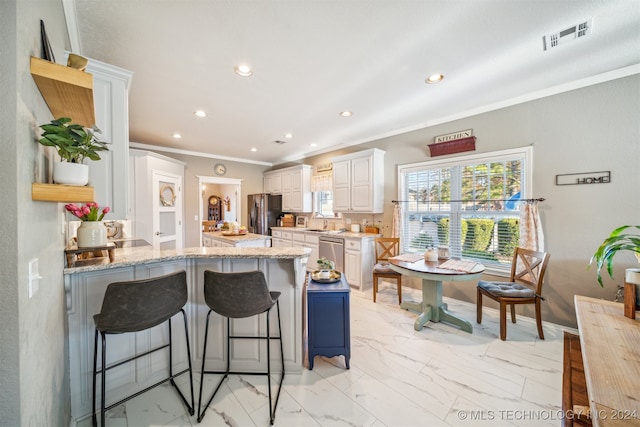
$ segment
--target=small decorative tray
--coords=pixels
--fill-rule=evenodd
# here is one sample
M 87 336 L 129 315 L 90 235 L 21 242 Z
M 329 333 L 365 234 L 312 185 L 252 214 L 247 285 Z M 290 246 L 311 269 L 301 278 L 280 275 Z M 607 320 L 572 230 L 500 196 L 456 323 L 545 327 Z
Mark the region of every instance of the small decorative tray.
M 333 283 L 338 282 L 341 278 L 341 274 L 339 271 L 335 270 L 331 270 L 328 278 L 324 277 L 320 277 L 320 272 L 321 271 L 317 270 L 311 273 L 311 279 L 316 282 L 321 283 Z

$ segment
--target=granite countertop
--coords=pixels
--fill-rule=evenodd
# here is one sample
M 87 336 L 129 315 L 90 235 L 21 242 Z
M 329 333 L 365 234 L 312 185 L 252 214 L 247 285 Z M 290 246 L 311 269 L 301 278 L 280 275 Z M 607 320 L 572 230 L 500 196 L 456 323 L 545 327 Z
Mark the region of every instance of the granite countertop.
M 241 241 L 245 241 L 266 240 L 271 238 L 271 236 L 263 235 L 259 234 L 249 233 L 237 235 L 224 235 L 225 232 L 221 231 L 217 231 L 215 232 L 203 232 L 203 236 L 206 236 L 222 240 L 226 240 L 233 243 Z
M 327 230 L 323 232 L 309 231 L 313 229 L 306 228 L 296 227 L 272 227 L 272 229 L 277 230 L 295 232 L 302 232 L 314 235 L 323 236 L 323 235 L 328 236 L 348 238 L 355 238 L 364 239 L 369 238 L 380 237 L 383 235 L 380 233 L 375 233 L 355 232 L 347 231 L 339 232 L 335 230 Z
M 206 247 L 199 247 L 165 250 L 155 249 L 151 246 L 137 247 L 115 249 L 114 261 L 109 263 L 109 257 L 92 259 L 77 262 L 75 267 L 64 268 L 63 273 L 69 274 L 110 269 L 166 261 L 172 261 L 186 259 L 231 258 L 248 258 L 291 259 L 308 257 L 312 249 L 299 247 L 249 247 L 245 248 L 229 247 L 218 248 Z

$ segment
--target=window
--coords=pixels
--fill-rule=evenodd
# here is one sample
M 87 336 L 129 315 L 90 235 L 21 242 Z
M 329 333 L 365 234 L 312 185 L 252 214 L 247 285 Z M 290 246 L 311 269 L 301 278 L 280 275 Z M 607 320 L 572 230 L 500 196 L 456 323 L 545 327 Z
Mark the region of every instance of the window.
M 315 193 L 315 207 L 314 211 L 318 216 L 318 214 L 323 217 L 330 218 L 334 217 L 333 206 L 333 191 L 320 191 Z
M 480 261 L 490 270 L 509 272 L 513 253 L 519 239 L 520 204 L 516 201 L 529 195 L 531 147 L 477 155 L 465 156 L 454 159 L 437 160 L 399 166 L 399 198 L 402 202 L 402 244 L 404 252 L 424 252 L 427 247 L 449 246 L 452 257 Z

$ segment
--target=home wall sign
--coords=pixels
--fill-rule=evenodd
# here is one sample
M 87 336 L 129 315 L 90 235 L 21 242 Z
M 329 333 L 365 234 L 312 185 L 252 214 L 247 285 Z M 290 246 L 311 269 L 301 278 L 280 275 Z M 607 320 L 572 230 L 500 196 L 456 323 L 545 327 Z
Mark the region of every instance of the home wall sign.
M 611 171 L 600 171 L 598 172 L 577 173 L 571 174 L 564 174 L 556 175 L 556 185 L 573 185 L 590 184 L 611 183 Z
M 475 150 L 475 143 L 476 137 L 472 136 L 472 129 L 470 129 L 434 137 L 434 143 L 428 145 L 431 157 L 433 157 L 450 154 Z

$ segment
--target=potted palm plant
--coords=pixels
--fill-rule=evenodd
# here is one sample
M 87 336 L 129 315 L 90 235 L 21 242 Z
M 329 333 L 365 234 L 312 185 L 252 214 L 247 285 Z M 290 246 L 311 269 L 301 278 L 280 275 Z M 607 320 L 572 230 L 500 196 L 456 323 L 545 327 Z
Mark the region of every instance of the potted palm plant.
M 617 228 L 606 238 L 591 258 L 588 268 L 595 263 L 597 270 L 597 280 L 601 287 L 603 287 L 601 272 L 604 266 L 609 276 L 613 279 L 613 259 L 616 254 L 621 251 L 632 251 L 640 263 L 640 234 L 636 231 L 635 235 L 629 231 L 640 230 L 640 226 L 636 225 L 626 225 Z M 625 282 L 635 284 L 635 307 L 640 306 L 640 268 L 628 268 L 625 272 Z M 631 304 L 631 301 L 626 301 L 626 304 Z
M 88 158 L 95 161 L 100 160 L 99 151 L 108 151 L 107 143 L 99 139 L 95 134 L 101 131 L 95 126 L 91 129 L 71 123 L 71 118 L 61 117 L 39 127 L 44 131 L 39 141 L 42 145 L 54 147 L 61 158 L 61 162 L 54 163 L 53 174 L 54 182 L 59 184 L 76 185 L 82 186 L 88 184 L 88 167 L 83 161 Z

